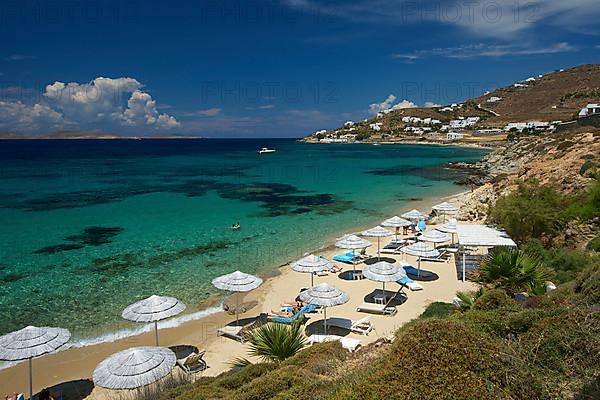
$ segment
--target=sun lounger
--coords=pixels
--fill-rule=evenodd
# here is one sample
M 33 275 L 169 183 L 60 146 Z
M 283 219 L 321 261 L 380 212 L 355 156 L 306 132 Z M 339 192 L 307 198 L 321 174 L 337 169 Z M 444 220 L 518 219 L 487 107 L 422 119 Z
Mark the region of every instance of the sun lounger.
M 397 310 L 395 306 L 389 306 L 386 304 L 382 304 L 366 303 L 366 302 L 361 304 L 361 305 L 357 307 L 357 311 L 362 312 L 367 312 L 372 313 L 392 316 L 396 314 Z
M 357 350 L 361 345 L 361 341 L 357 339 L 343 337 L 336 335 L 330 335 L 312 334 L 308 339 L 311 345 L 315 343 L 321 343 L 335 341 L 339 341 L 344 349 L 348 350 L 349 352 L 353 352 Z
M 217 330 L 217 336 L 224 336 L 241 342 L 245 342 L 245 334 L 250 331 L 266 323 L 267 321 L 267 314 L 261 314 L 260 316 L 253 320 L 248 323 L 241 325 L 227 325 Z
M 327 326 L 333 326 L 349 330 L 353 332 L 362 334 L 367 335 L 374 329 L 372 325 L 369 320 L 369 317 L 366 317 L 359 320 L 353 320 L 345 318 L 336 317 L 332 317 L 327 319 Z
M 348 253 L 338 254 L 332 257 L 332 260 L 345 263 L 351 264 L 353 263 L 353 259 L 360 260 L 360 258 L 358 255 L 354 255 L 354 257 L 352 252 L 346 252 Z
M 412 266 L 402 266 L 409 278 L 414 279 L 421 281 L 428 281 L 435 280 L 439 278 L 436 273 L 426 270 L 422 269 L 420 270 Z
M 182 370 L 188 374 L 192 374 L 203 371 L 207 368 L 207 364 L 203 357 L 206 351 L 201 351 L 197 353 L 192 353 L 185 358 L 180 360 L 177 360 L 177 364 Z
M 421 261 L 436 262 L 446 262 L 446 264 L 449 260 L 449 254 L 444 250 L 445 251 L 441 251 L 438 257 L 421 257 Z
M 412 291 L 418 291 L 423 290 L 423 286 L 411 279 L 407 277 L 404 277 L 398 281 L 398 283 L 407 287 Z
M 295 314 L 291 317 L 271 316 L 268 317 L 270 321 L 279 323 L 290 324 L 295 321 L 299 319 L 303 319 L 306 313 L 311 313 L 317 311 L 317 306 L 313 305 L 305 305 Z
M 379 253 L 388 254 L 393 254 L 397 253 L 400 248 L 404 246 L 404 243 L 390 243 L 382 248 Z

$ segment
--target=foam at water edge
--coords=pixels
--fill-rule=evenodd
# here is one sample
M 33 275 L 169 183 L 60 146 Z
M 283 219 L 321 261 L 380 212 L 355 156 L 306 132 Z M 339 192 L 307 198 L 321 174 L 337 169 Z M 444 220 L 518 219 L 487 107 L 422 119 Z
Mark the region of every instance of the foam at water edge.
M 107 334 L 91 338 L 82 339 L 64 346 L 58 351 L 62 351 L 71 348 L 80 348 L 104 343 L 108 343 L 134 336 L 154 330 L 154 323 L 146 324 L 134 329 L 125 329 L 108 333 Z M 159 321 L 158 326 L 159 329 L 172 328 L 179 326 L 187 322 L 200 319 L 216 313 L 222 312 L 223 308 L 222 302 L 219 306 L 212 307 L 199 311 L 163 321 Z M 0 369 L 9 368 L 26 360 L 21 361 L 5 362 L 0 362 Z

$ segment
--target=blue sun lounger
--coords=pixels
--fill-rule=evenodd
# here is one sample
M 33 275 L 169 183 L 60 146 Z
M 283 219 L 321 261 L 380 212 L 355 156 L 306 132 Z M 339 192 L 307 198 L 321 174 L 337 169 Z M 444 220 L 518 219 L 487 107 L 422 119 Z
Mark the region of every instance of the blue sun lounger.
M 332 257 L 332 260 L 345 263 L 351 264 L 353 262 L 353 254 L 352 252 L 348 252 L 343 254 L 338 254 Z M 354 257 L 358 258 L 358 256 L 354 256 Z
M 291 317 L 283 317 L 277 316 L 269 317 L 269 319 L 273 322 L 283 323 L 286 324 L 290 324 L 295 321 L 299 319 L 304 317 L 304 314 L 309 313 L 315 312 L 317 308 L 317 306 L 313 305 L 305 305 L 300 309 L 298 313 L 295 314 Z

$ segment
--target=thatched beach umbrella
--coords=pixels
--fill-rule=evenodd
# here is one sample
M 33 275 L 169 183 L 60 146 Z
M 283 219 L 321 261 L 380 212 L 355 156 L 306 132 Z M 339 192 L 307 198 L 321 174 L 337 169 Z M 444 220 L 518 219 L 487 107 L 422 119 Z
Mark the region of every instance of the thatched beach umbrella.
M 458 207 L 450 203 L 446 202 L 443 202 L 434 206 L 431 208 L 437 212 L 442 212 L 444 216 L 444 223 L 445 221 L 446 213 L 453 213 L 458 211 Z
M 412 225 L 412 222 L 411 222 L 406 219 L 396 216 L 386 220 L 382 223 L 382 226 L 387 227 L 394 227 L 396 230 L 396 243 L 398 240 L 398 232 L 400 228 L 402 228 L 407 227 Z
M 404 218 L 408 220 L 413 220 L 418 221 L 422 219 L 426 219 L 427 217 L 426 215 L 415 209 L 412 210 L 401 215 L 403 219 Z
M 306 273 L 311 273 L 311 287 L 314 286 L 314 273 L 324 271 L 330 270 L 332 268 L 332 264 L 324 257 L 311 254 L 302 258 L 297 261 L 290 264 L 291 269 L 297 272 Z
M 401 248 L 401 251 L 406 254 L 412 255 L 418 257 L 418 275 L 420 276 L 421 257 L 439 257 L 440 253 L 434 246 L 428 243 L 420 241 L 422 242 L 417 242 L 405 247 Z
M 447 242 L 451 240 L 451 236 L 446 233 L 441 232 L 438 230 L 431 230 L 418 237 L 418 239 L 425 242 L 429 242 L 434 243 L 435 248 L 435 244 Z
M 454 236 L 457 232 L 457 221 L 455 218 L 451 218 L 444 224 L 436 228 L 438 230 L 442 232 L 449 233 L 452 235 L 452 241 L 454 244 Z
M 393 235 L 394 233 L 380 226 L 378 226 L 362 232 L 362 235 L 370 237 L 376 237 L 377 239 L 377 245 L 378 249 L 377 251 L 378 261 L 380 258 L 380 239 L 381 237 L 385 237 Z
M 396 282 L 402 278 L 406 277 L 406 273 L 403 269 L 396 265 L 383 261 L 381 261 L 374 264 L 368 265 L 364 268 L 363 273 L 364 276 L 373 281 L 382 282 L 383 286 L 383 293 L 385 298 L 385 282 Z
M 352 250 L 353 258 L 352 256 L 353 268 L 353 274 L 357 273 L 356 272 L 355 250 L 370 247 L 372 243 L 355 235 L 345 235 L 335 243 L 335 246 L 339 248 Z
M 158 321 L 175 316 L 185 310 L 186 305 L 175 298 L 171 297 L 153 295 L 148 298 L 132 304 L 125 308 L 122 314 L 122 318 L 136 322 L 145 323 L 154 322 L 155 327 L 156 345 L 158 346 L 159 342 L 158 335 Z
M 337 288 L 326 283 L 324 283 L 314 286 L 303 292 L 299 296 L 302 301 L 309 304 L 323 307 L 324 321 L 324 329 L 326 335 L 327 333 L 327 320 L 326 313 L 327 307 L 330 307 L 344 304 L 349 301 L 349 295 Z
M 235 271 L 235 272 L 218 277 L 212 280 L 212 285 L 219 289 L 234 292 L 247 292 L 256 289 L 262 284 L 263 280 L 256 276 L 244 273 L 240 271 Z M 236 317 L 236 325 L 239 324 L 238 312 L 239 304 L 239 299 L 236 295 L 236 309 L 235 313 Z
M 122 389 L 135 389 L 155 382 L 169 374 L 176 364 L 176 356 L 174 352 L 167 348 L 159 347 L 135 347 L 113 354 L 101 362 L 94 371 L 92 377 L 94 384 L 105 388 L 117 390 Z
M 30 399 L 33 395 L 32 378 L 32 358 L 40 356 L 55 351 L 67 343 L 72 335 L 68 330 L 60 328 L 27 326 L 27 327 L 0 337 L 0 360 L 5 361 L 11 361 L 28 360 L 29 366 L 29 385 Z

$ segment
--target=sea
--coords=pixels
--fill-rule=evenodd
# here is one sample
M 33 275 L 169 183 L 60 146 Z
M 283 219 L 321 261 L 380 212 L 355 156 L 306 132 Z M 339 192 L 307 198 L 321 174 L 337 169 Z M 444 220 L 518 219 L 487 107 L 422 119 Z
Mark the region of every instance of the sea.
M 445 167 L 448 162 L 479 160 L 486 151 L 449 146 L 340 144 L 310 145 L 291 139 L 147 139 L 135 140 L 0 140 L 0 335 L 31 325 L 69 328 L 80 345 L 115 337 L 115 332 L 132 332 L 140 327 L 121 319 L 121 311 L 129 304 L 153 294 L 175 296 L 188 305 L 184 319 L 195 318 L 217 310 L 218 299 L 225 295 L 210 285 L 213 278 L 237 270 L 265 276 L 283 264 L 331 245 L 338 236 L 366 227 L 375 226 L 419 200 L 444 197 L 465 190 L 454 183 L 459 176 Z M 260 147 L 274 148 L 276 153 L 257 155 Z M 240 230 L 231 229 L 232 224 L 240 224 Z

